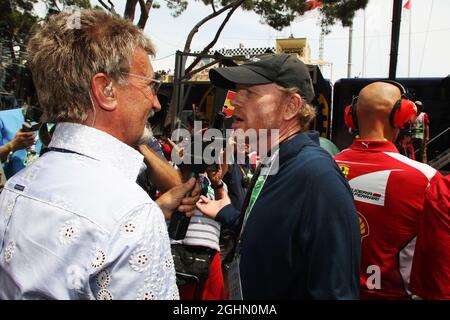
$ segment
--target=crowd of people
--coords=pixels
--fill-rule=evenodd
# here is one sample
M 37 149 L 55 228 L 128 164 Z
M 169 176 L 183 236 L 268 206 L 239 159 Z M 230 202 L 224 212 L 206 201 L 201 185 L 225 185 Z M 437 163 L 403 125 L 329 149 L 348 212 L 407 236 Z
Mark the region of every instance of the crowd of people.
M 0 299 L 180 299 L 184 300 L 267 299 L 450 299 L 450 180 L 431 167 L 402 155 L 399 134 L 415 123 L 411 144 L 416 141 L 422 162 L 426 162 L 425 142 L 429 139 L 427 118 L 419 102 L 410 100 L 407 89 L 395 81 L 378 81 L 365 86 L 344 113 L 346 123 L 357 136 L 349 149 L 339 152 L 322 148 L 318 133 L 308 129 L 316 114 L 312 104 L 315 94 L 308 69 L 299 59 L 287 54 L 272 54 L 253 59 L 238 66 L 210 70 L 209 77 L 214 86 L 235 91 L 232 128 L 237 132 L 277 132 L 276 137 L 258 134 L 256 143 L 231 138 L 225 141 L 220 162 L 194 168 L 186 163 L 174 164 L 174 158 L 191 152 L 168 137 L 153 137 L 148 118 L 161 109 L 157 94 L 161 81 L 157 79 L 149 57 L 155 54 L 154 46 L 132 22 L 99 10 L 83 10 L 80 14 L 80 28 L 74 29 L 67 23 L 70 13 L 55 14 L 32 36 L 28 46 L 29 62 L 38 96 L 44 124 L 39 132 L 38 159 L 26 162 L 28 149 L 36 144 L 36 135 L 24 126 L 23 112 L 19 109 L 0 112 L 0 155 L 6 180 L 0 196 Z M 172 237 L 172 230 L 180 231 L 187 220 L 183 236 Z M 259 154 L 260 159 L 254 162 L 251 152 Z M 265 155 L 260 151 L 261 145 L 269 151 Z

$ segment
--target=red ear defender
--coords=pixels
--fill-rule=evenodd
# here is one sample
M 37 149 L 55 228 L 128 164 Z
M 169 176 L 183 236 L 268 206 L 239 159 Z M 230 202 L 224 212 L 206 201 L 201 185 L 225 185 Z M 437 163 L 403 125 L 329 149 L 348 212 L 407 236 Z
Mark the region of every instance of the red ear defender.
M 392 127 L 402 129 L 410 122 L 412 122 L 413 118 L 417 115 L 417 107 L 414 102 L 408 99 L 409 97 L 408 91 L 406 89 L 402 84 L 396 81 L 390 80 L 382 80 L 379 82 L 383 82 L 391 84 L 395 86 L 399 89 L 401 93 L 401 98 L 394 105 L 393 109 L 392 109 L 389 117 L 389 121 Z
M 393 120 L 391 124 L 395 127 L 401 129 L 405 127 L 408 123 L 412 122 L 413 118 L 417 115 L 417 107 L 413 101 L 405 99 L 401 99 L 399 107 L 392 110 L 393 114 Z
M 354 130 L 356 129 L 353 119 L 352 112 L 352 104 L 346 107 L 344 113 L 344 120 L 346 127 L 351 129 Z

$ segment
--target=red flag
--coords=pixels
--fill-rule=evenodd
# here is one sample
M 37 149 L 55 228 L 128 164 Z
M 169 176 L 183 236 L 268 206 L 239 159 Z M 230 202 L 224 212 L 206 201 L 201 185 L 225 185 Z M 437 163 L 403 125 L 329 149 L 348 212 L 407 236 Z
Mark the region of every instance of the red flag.
M 224 112 L 226 116 L 226 118 L 231 118 L 232 114 L 234 110 L 234 106 L 231 104 L 231 100 L 235 95 L 236 93 L 233 91 L 229 90 L 227 93 L 227 94 L 222 110 L 222 112 Z
M 404 4 L 403 8 L 407 10 L 410 10 L 411 6 L 411 0 L 409 0 Z
M 306 9 L 305 11 L 310 11 L 323 6 L 323 3 L 321 1 L 317 0 L 315 0 L 305 1 Z

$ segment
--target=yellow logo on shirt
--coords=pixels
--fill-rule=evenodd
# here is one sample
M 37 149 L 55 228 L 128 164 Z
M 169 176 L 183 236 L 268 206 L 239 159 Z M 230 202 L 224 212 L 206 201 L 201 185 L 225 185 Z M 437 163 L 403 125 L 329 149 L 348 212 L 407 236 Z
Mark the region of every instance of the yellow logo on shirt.
M 340 164 L 339 167 L 342 173 L 346 179 L 347 179 L 349 172 L 350 167 L 345 165 Z
M 369 226 L 367 221 L 364 216 L 360 213 L 358 211 L 359 222 L 360 226 L 360 230 L 361 240 L 365 237 L 369 235 Z

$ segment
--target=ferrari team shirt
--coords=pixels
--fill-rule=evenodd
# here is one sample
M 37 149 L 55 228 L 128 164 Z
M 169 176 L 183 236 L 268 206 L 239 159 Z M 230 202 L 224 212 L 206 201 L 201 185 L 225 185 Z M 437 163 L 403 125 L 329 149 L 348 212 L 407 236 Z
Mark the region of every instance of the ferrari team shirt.
M 348 181 L 353 193 L 360 222 L 361 242 L 361 266 L 360 277 L 361 299 L 409 299 L 408 287 L 416 238 L 424 210 L 424 200 L 430 182 L 440 177 L 439 172 L 427 165 L 412 160 L 399 154 L 396 148 L 391 142 L 385 141 L 356 140 L 349 148 L 334 157 Z

